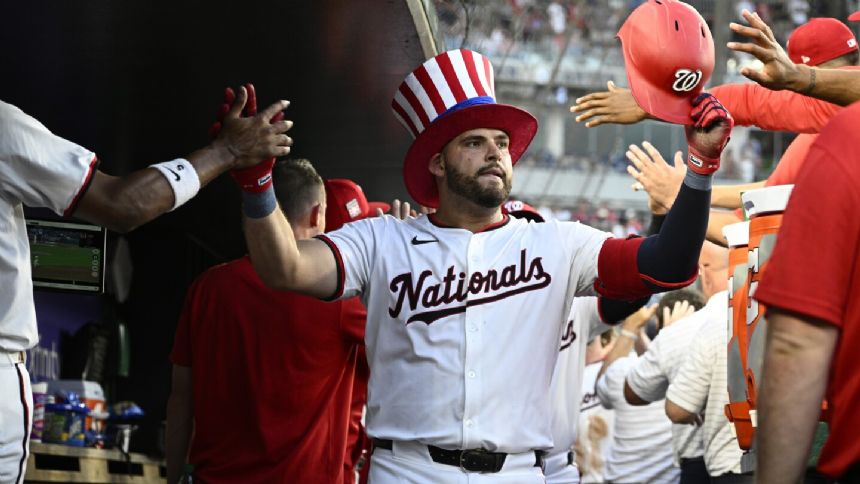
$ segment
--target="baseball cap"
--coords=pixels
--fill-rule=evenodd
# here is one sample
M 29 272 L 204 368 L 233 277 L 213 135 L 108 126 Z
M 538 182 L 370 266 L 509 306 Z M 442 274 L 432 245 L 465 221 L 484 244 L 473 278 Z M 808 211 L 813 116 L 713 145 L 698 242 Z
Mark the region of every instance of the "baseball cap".
M 860 10 L 849 15 L 848 20 L 853 22 L 857 22 L 860 21 Z
M 854 51 L 858 49 L 857 41 L 850 29 L 842 22 L 834 18 L 814 18 L 793 31 L 788 40 L 787 47 L 787 53 L 794 63 L 815 66 Z
M 360 186 L 351 180 L 347 179 L 330 179 L 324 181 L 326 192 L 326 232 L 336 230 L 347 223 L 369 217 L 374 216 L 378 207 L 386 214 L 390 209 L 390 205 L 383 202 L 368 202 Z
M 511 216 L 537 222 L 544 222 L 545 220 L 543 216 L 538 211 L 538 210 L 524 202 L 517 200 L 510 200 L 502 205 L 502 212 Z

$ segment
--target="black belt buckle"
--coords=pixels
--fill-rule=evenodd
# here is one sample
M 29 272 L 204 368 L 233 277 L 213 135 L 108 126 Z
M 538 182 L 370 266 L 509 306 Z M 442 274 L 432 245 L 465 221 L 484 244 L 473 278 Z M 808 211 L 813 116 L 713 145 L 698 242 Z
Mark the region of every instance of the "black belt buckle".
M 459 467 L 463 470 L 469 472 L 497 473 L 501 470 L 506 459 L 506 454 L 500 453 L 490 452 L 484 449 L 472 449 L 461 451 L 459 457 Z

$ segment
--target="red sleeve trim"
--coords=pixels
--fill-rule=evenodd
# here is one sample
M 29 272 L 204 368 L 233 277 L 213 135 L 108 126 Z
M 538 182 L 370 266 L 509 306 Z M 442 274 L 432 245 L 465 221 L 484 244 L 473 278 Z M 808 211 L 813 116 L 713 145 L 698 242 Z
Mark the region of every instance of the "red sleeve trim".
M 697 272 L 694 272 L 686 281 L 672 283 L 660 281 L 653 278 L 644 274 L 640 274 L 641 278 L 654 285 L 659 287 L 672 290 L 673 289 L 679 289 L 687 286 L 691 284 L 695 281 L 698 276 Z
M 77 204 L 89 188 L 92 182 L 97 167 L 99 162 L 97 156 L 94 156 L 89 166 L 87 174 L 82 185 L 70 204 L 65 210 L 63 214 L 65 216 L 71 216 L 77 208 Z
M 641 298 L 653 293 L 645 284 L 638 270 L 638 249 L 645 239 L 640 237 L 632 236 L 626 239 L 610 238 L 605 241 L 598 256 L 598 276 L 594 286 L 597 293 L 602 296 L 613 299 L 630 300 Z
M 336 289 L 334 294 L 327 298 L 320 298 L 324 301 L 334 301 L 341 298 L 343 296 L 345 283 L 345 274 L 344 265 L 341 253 L 335 243 L 327 236 L 323 234 L 321 234 L 314 237 L 327 244 L 327 245 L 334 254 L 337 267 L 337 276 Z

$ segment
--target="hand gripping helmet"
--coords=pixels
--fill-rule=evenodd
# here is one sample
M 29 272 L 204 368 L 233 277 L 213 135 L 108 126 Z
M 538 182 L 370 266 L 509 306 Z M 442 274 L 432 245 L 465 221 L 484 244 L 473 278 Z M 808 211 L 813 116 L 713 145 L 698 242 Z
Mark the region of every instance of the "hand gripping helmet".
M 688 4 L 675 0 L 648 0 L 633 11 L 617 33 L 622 45 L 629 85 L 633 95 L 640 107 L 653 116 L 671 123 L 682 124 L 694 124 L 689 115 L 692 108 L 691 101 L 701 93 L 713 72 L 715 59 L 713 38 L 706 22 L 696 10 Z

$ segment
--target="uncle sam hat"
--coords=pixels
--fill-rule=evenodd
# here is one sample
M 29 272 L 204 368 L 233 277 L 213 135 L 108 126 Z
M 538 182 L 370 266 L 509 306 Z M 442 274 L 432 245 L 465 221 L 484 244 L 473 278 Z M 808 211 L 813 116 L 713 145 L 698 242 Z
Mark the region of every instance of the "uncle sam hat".
M 514 165 L 534 138 L 538 125 L 534 115 L 513 106 L 496 103 L 493 68 L 488 59 L 481 54 L 465 49 L 458 49 L 442 53 L 428 60 L 407 76 L 394 95 L 392 106 L 395 115 L 415 139 L 406 155 L 403 171 L 405 185 L 412 198 L 421 205 L 434 208 L 438 207 L 438 193 L 435 180 L 428 167 L 429 161 L 435 154 L 440 153 L 446 144 L 465 131 L 481 128 L 502 130 L 510 137 L 509 152 Z

